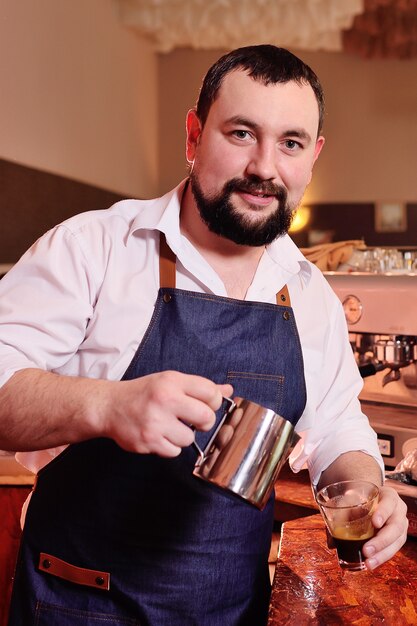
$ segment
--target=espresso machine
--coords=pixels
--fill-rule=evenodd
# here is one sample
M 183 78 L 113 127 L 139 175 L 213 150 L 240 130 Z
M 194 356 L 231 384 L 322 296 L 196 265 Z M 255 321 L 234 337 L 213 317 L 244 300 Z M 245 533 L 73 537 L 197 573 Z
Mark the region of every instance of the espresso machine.
M 387 470 L 394 469 L 410 450 L 417 448 L 417 271 L 376 273 L 335 271 L 323 273 L 342 303 L 348 325 L 350 342 L 361 374 L 364 380 L 364 386 L 360 396 L 363 410 L 377 434 L 379 446 Z

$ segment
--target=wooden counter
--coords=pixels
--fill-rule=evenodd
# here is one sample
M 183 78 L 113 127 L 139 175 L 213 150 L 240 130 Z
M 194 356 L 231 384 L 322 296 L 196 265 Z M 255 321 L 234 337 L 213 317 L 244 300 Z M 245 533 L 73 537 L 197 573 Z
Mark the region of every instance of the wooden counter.
M 12 582 L 21 534 L 20 523 L 21 510 L 24 502 L 30 493 L 31 485 L 15 485 L 13 480 L 9 486 L 3 484 L 0 488 L 0 626 L 6 626 L 8 613 Z
M 316 511 L 318 511 L 318 506 L 314 498 L 308 472 L 307 470 L 303 470 L 296 474 L 290 469 L 288 463 L 283 467 L 275 486 L 275 505 L 274 516 L 276 521 L 283 522 L 302 517 L 309 516 Z
M 276 500 L 275 517 L 278 522 L 282 522 L 280 550 L 274 576 L 268 626 L 315 626 L 349 625 L 372 626 L 382 624 L 389 626 L 417 625 L 417 539 L 409 539 L 401 551 L 390 561 L 373 572 L 342 572 L 339 567 L 335 551 L 327 548 L 326 536 L 321 516 L 317 514 L 317 505 L 314 500 L 307 472 L 303 471 L 295 475 L 288 468 L 284 468 L 277 482 L 275 490 Z M 30 490 L 30 485 L 18 486 L 0 487 L 0 510 L 2 514 L 0 529 L 0 626 L 6 625 L 12 575 L 20 536 L 19 520 L 21 507 Z
M 400 552 L 392 559 L 372 572 L 343 572 L 338 565 L 336 551 L 327 547 L 325 527 L 320 514 L 285 522 L 282 527 L 280 549 L 274 577 L 270 607 L 268 626 L 345 625 L 375 626 L 380 624 L 386 626 L 417 625 L 417 540 L 410 537 Z

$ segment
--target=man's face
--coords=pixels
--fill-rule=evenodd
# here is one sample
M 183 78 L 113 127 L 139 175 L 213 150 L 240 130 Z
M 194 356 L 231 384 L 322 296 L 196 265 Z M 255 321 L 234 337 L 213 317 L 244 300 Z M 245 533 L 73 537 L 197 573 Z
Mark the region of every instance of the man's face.
M 192 191 L 202 218 L 210 230 L 239 244 L 256 246 L 265 245 L 288 230 L 293 212 L 298 205 L 311 178 L 312 168 L 325 140 L 317 137 L 319 113 L 314 93 L 309 85 L 299 85 L 294 82 L 266 86 L 252 79 L 244 71 L 234 71 L 225 77 L 217 98 L 212 105 L 203 129 L 194 111 L 189 112 L 187 120 L 187 159 L 193 163 L 190 179 Z

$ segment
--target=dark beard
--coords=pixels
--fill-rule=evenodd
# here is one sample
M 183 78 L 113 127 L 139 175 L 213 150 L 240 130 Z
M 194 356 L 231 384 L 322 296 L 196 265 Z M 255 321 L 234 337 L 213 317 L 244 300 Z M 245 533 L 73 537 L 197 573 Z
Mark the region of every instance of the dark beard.
M 253 176 L 246 178 L 234 178 L 227 182 L 218 194 L 210 197 L 204 196 L 196 174 L 193 170 L 190 174 L 191 188 L 202 219 L 211 232 L 226 238 L 240 245 L 253 246 L 261 246 L 269 244 L 277 238 L 287 233 L 292 221 L 293 213 L 287 202 L 287 193 L 285 188 Z M 232 191 L 259 192 L 269 195 L 274 195 L 278 201 L 278 205 L 276 211 L 263 220 L 254 223 L 251 219 L 237 211 L 230 200 Z

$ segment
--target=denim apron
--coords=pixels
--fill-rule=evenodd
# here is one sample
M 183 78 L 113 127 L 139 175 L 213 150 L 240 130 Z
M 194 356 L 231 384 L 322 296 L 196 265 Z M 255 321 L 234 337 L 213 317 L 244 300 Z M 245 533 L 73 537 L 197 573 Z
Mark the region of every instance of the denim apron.
M 274 493 L 263 511 L 191 475 L 198 455 L 194 446 L 185 447 L 176 459 L 125 452 L 110 439 L 98 438 L 69 446 L 65 451 L 39 472 L 27 513 L 16 572 L 9 626 L 98 626 L 102 624 L 134 626 L 259 626 L 266 624 L 270 591 L 268 559 L 273 521 Z M 162 280 L 151 322 L 123 378 L 127 380 L 168 369 L 207 377 L 218 383 L 231 382 L 234 393 L 274 410 L 295 424 L 305 408 L 306 396 L 301 347 L 286 287 L 277 294 L 277 305 L 239 300 L 175 289 L 175 257 L 161 235 L 160 270 Z M 200 448 L 206 445 L 211 433 L 195 432 Z

